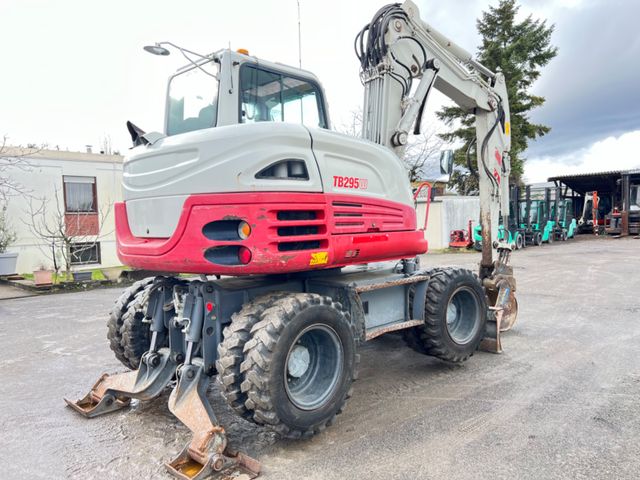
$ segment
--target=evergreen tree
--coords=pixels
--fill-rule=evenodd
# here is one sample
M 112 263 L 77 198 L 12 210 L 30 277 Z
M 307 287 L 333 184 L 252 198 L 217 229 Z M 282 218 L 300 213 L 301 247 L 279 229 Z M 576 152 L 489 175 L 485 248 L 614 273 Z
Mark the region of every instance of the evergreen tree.
M 545 98 L 528 93 L 532 85 L 540 76 L 540 69 L 549 63 L 557 54 L 557 48 L 551 45 L 551 36 L 555 26 L 548 26 L 546 21 L 535 20 L 530 16 L 520 22 L 515 22 L 519 7 L 514 0 L 500 0 L 497 7 L 490 7 L 477 22 L 477 28 L 482 38 L 482 43 L 478 50 L 478 60 L 492 71 L 502 70 L 506 78 L 511 116 L 511 175 L 510 182 L 518 183 L 523 172 L 524 160 L 523 153 L 526 149 L 529 141 L 544 135 L 550 131 L 550 127 L 529 122 L 529 111 L 544 104 Z M 471 140 L 475 138 L 474 115 L 456 106 L 444 108 L 436 115 L 449 126 L 457 126 L 454 130 L 441 136 L 446 142 L 464 141 L 464 146 L 456 151 L 455 164 L 467 167 L 466 150 Z M 452 182 L 460 193 L 467 194 L 478 192 L 478 179 L 466 171 L 456 171 L 452 176 Z M 473 167 L 477 171 L 476 153 L 472 147 L 470 154 Z

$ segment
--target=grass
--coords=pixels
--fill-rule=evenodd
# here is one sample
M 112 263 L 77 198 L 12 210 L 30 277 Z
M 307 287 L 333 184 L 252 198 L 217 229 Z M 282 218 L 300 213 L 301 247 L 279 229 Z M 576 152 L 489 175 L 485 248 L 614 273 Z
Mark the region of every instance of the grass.
M 73 282 L 73 276 L 71 271 L 68 277 L 64 271 L 59 273 L 53 273 L 53 283 L 57 284 L 68 281 Z M 92 274 L 91 279 L 94 281 L 101 281 L 107 279 L 100 268 L 90 270 Z M 25 279 L 33 281 L 34 277 L 33 273 L 24 273 L 20 275 Z

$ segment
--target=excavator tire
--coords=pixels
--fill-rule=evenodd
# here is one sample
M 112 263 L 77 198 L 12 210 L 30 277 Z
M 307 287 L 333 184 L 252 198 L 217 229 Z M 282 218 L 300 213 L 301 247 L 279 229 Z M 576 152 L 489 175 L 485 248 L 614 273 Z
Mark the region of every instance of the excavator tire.
M 124 322 L 123 317 L 129 309 L 129 305 L 135 298 L 138 293 L 149 287 L 153 281 L 153 276 L 136 282 L 123 291 L 119 298 L 116 301 L 110 313 L 107 323 L 108 330 L 107 337 L 111 349 L 114 353 L 116 358 L 125 366 L 134 369 L 138 366 L 133 367 L 130 361 L 125 354 L 125 348 L 123 341 L 121 330 Z
M 487 316 L 487 299 L 478 277 L 469 270 L 456 268 L 443 268 L 432 272 L 427 291 L 425 309 L 425 325 L 409 330 L 405 333 L 405 339 L 411 348 L 421 353 L 437 357 L 443 360 L 457 363 L 467 360 L 477 349 L 484 335 Z
M 253 412 L 247 409 L 245 403 L 248 397 L 241 389 L 241 385 L 244 380 L 244 375 L 241 371 L 241 365 L 245 358 L 244 353 L 245 344 L 251 339 L 251 331 L 255 324 L 259 322 L 263 313 L 276 301 L 290 294 L 289 292 L 273 292 L 262 296 L 258 297 L 243 306 L 240 311 L 232 315 L 231 322 L 223 331 L 223 340 L 218 346 L 218 358 L 216 365 L 222 395 L 230 407 L 241 417 L 249 421 L 253 421 Z
M 270 428 L 286 438 L 306 438 L 322 431 L 333 422 L 335 416 L 341 412 L 352 393 L 352 383 L 356 379 L 359 360 L 355 331 L 349 314 L 341 305 L 324 296 L 306 293 L 294 293 L 273 302 L 271 306 L 263 311 L 258 322 L 252 328 L 250 340 L 245 344 L 244 353 L 245 359 L 241 366 L 241 371 L 245 378 L 241 385 L 241 390 L 247 397 L 245 407 L 253 412 L 253 420 Z
M 401 330 L 403 339 L 407 346 L 418 353 L 428 355 L 428 350 L 422 338 L 424 328 L 423 326 L 419 326 Z M 412 309 L 415 287 L 411 286 L 409 290 L 409 312 Z M 434 269 L 429 269 L 427 273 L 432 276 L 443 269 L 441 268 L 432 268 Z

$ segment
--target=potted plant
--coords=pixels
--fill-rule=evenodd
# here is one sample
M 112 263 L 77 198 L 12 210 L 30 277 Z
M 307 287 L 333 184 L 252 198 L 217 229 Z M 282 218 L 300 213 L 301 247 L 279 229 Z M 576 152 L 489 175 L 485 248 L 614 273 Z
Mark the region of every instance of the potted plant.
M 48 269 L 43 265 L 41 264 L 38 269 L 33 272 L 34 278 L 34 282 L 36 286 L 49 286 L 53 284 L 53 275 L 54 271 L 52 269 Z
M 0 213 L 0 275 L 10 275 L 16 273 L 16 266 L 18 253 L 12 252 L 6 252 L 7 247 L 16 241 L 16 234 L 6 220 L 5 210 L 3 209 Z

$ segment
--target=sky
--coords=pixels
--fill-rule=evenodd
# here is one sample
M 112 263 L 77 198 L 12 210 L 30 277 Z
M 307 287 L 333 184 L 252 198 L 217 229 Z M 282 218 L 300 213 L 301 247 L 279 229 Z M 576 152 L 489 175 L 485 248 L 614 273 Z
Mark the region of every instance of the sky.
M 178 52 L 163 58 L 144 53 L 142 46 L 167 40 L 197 52 L 208 53 L 225 47 L 248 49 L 252 55 L 292 65 L 298 65 L 297 0 L 236 0 L 232 3 L 208 0 L 149 0 L 100 2 L 91 0 L 1 0 L 0 5 L 0 51 L 4 69 L 0 75 L 0 135 L 6 135 L 10 144 L 47 144 L 49 148 L 83 151 L 88 144 L 97 152 L 108 138 L 113 149 L 125 153 L 131 142 L 124 123 L 129 119 L 147 131 L 162 130 L 167 77 L 186 62 Z M 531 113 L 532 120 L 552 127 L 550 134 L 534 142 L 526 153 L 525 180 L 535 182 L 561 174 L 640 167 L 640 36 L 635 25 L 640 14 L 640 0 L 519 0 L 521 18 L 529 14 L 556 26 L 552 41 L 559 49 L 559 55 L 545 68 L 532 93 L 546 97 L 547 104 Z M 385 1 L 300 0 L 302 35 L 302 66 L 318 75 L 326 91 L 334 127 L 344 126 L 363 101 L 353 43 L 355 35 Z M 470 51 L 475 51 L 480 40 L 474 22 L 495 0 L 417 0 L 423 19 Z M 440 132 L 447 128 L 436 121 L 434 112 L 449 100 L 436 92 L 430 99 L 426 118 L 432 128 Z

